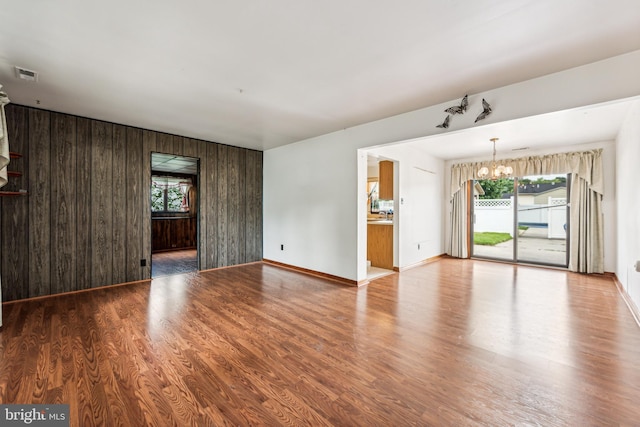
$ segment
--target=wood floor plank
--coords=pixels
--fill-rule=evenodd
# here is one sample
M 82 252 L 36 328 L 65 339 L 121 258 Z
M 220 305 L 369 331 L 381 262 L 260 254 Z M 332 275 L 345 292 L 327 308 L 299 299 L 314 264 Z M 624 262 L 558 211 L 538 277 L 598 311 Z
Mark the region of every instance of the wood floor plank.
M 480 261 L 443 259 L 436 262 L 381 278 L 362 288 L 344 287 L 333 282 L 262 263 L 163 277 L 154 280 L 40 299 L 7 303 L 3 305 L 4 325 L 0 331 L 0 403 L 70 403 L 71 426 L 113 425 L 196 426 L 247 425 L 493 425 L 596 426 L 635 425 L 640 418 L 640 331 L 610 278 Z

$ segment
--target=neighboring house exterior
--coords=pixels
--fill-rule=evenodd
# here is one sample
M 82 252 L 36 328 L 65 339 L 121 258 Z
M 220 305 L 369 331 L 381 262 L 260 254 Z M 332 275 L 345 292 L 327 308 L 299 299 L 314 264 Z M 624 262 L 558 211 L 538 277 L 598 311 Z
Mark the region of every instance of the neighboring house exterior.
M 474 199 L 479 199 L 479 196 L 481 196 L 485 194 L 485 192 L 480 183 L 476 181 L 473 189 Z
M 567 198 L 566 183 L 560 182 L 562 183 L 547 183 L 537 184 L 533 183 L 529 184 L 519 185 L 518 190 L 518 205 L 542 205 L 548 203 L 548 198 Z M 503 199 L 507 199 L 512 197 L 513 193 L 503 194 Z

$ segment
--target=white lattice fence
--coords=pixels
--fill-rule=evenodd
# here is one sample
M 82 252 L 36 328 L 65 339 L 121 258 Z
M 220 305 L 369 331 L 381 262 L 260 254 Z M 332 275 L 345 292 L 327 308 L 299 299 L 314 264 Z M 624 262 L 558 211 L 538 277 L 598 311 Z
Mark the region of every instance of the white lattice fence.
M 553 198 L 549 197 L 548 200 L 549 209 L 548 234 L 548 238 L 561 239 L 566 239 L 566 218 L 567 214 L 566 209 L 566 198 Z
M 512 235 L 513 231 L 513 198 L 509 199 L 478 199 L 474 201 L 474 232 L 503 232 Z
M 505 207 L 510 208 L 512 203 L 511 199 L 476 199 L 475 202 L 475 208 L 492 207 Z

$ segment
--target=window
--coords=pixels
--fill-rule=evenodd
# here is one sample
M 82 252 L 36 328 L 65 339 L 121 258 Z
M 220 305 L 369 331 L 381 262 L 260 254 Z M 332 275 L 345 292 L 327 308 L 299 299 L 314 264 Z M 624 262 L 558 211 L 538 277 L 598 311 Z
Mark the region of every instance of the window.
M 164 212 L 185 213 L 189 212 L 189 191 L 192 185 L 191 179 L 167 176 L 152 176 L 151 193 L 151 208 L 152 212 Z

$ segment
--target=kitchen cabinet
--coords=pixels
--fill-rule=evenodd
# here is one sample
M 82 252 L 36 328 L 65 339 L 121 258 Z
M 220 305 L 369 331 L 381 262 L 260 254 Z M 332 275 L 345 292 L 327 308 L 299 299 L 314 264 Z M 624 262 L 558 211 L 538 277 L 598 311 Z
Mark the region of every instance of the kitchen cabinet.
M 372 221 L 367 224 L 367 258 L 371 263 L 372 266 L 388 269 L 393 269 L 393 224 L 389 221 Z
M 382 200 L 393 200 L 394 197 L 393 190 L 394 185 L 393 178 L 394 173 L 393 168 L 393 161 L 379 161 L 379 185 L 378 198 Z

